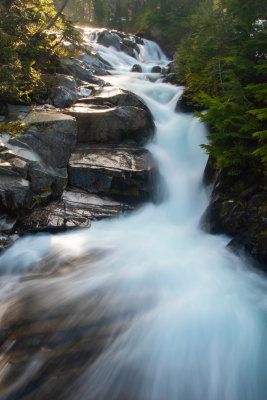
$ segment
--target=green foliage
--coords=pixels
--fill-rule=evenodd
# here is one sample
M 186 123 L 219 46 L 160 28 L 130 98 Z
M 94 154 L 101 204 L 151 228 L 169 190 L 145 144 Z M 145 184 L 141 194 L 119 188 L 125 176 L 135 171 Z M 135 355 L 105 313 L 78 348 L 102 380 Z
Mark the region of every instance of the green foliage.
M 62 15 L 56 18 L 56 12 L 50 0 L 3 0 L 0 4 L 0 102 L 18 102 L 29 103 L 45 93 L 48 79 L 48 75 L 54 72 L 59 62 L 60 57 L 65 53 L 64 42 L 71 41 L 74 45 L 78 45 L 82 42 L 77 31 L 73 26 L 71 22 Z
M 183 38 L 178 48 L 177 64 L 179 73 L 179 78 L 188 88 L 187 94 L 191 102 L 208 111 L 200 117 L 211 127 L 210 144 L 202 146 L 216 159 L 218 167 L 226 168 L 230 174 L 240 175 L 248 168 L 253 169 L 257 175 L 261 173 L 265 167 L 267 172 L 267 139 L 266 134 L 267 106 L 266 102 L 267 94 L 266 75 L 266 23 L 264 19 L 266 12 L 266 6 L 260 1 L 244 0 L 222 0 L 216 2 L 216 7 L 213 1 L 206 1 L 199 7 L 198 14 L 191 16 L 191 34 Z
M 0 123 L 0 134 L 8 134 L 12 136 L 17 136 L 23 133 L 24 133 L 25 127 L 25 125 L 20 121 L 16 121 L 14 122 L 10 122 L 6 124 L 4 123 Z

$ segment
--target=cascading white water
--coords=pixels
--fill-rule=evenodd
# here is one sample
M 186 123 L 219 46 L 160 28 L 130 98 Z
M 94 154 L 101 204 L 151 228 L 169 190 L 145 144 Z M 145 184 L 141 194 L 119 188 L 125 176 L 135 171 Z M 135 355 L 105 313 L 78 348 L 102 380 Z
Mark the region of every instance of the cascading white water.
M 51 251 L 58 257 L 71 258 L 98 250 L 104 256 L 90 264 L 81 262 L 81 270 L 63 278 L 51 278 L 53 301 L 57 304 L 68 304 L 101 293 L 101 310 L 112 317 L 115 324 L 127 315 L 127 325 L 118 333 L 110 332 L 110 341 L 93 363 L 72 386 L 80 400 L 96 399 L 101 400 L 265 400 L 267 396 L 267 283 L 265 277 L 254 271 L 236 256 L 225 249 L 228 239 L 223 236 L 211 236 L 199 230 L 199 220 L 207 204 L 207 198 L 201 182 L 206 156 L 198 145 L 205 142 L 205 127 L 193 116 L 175 112 L 175 104 L 183 89 L 159 82 L 151 82 L 145 73 L 129 73 L 130 67 L 137 61 L 111 48 L 95 45 L 100 53 L 115 69 L 105 80 L 136 93 L 144 100 L 154 116 L 157 130 L 155 140 L 148 146 L 157 160 L 166 185 L 166 200 L 160 205 L 148 205 L 138 212 L 126 217 L 96 223 L 88 230 L 58 235 L 37 235 L 20 240 L 0 257 L 1 272 L 9 273 L 29 269 L 33 263 L 41 259 Z M 145 42 L 145 47 L 141 53 L 145 63 L 148 54 L 149 60 L 145 70 L 150 71 L 152 63 L 166 65 L 167 59 L 161 54 L 161 59 L 151 60 L 152 51 L 149 42 Z M 68 387 L 63 392 L 62 399 L 72 398 Z M 80 311 L 73 306 L 73 316 Z

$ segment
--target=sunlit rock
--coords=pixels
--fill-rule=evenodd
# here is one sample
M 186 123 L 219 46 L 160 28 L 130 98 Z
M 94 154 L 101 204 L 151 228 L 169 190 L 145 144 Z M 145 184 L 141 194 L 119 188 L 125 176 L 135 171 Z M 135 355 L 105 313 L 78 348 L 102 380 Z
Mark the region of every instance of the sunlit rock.
M 127 140 L 131 140 L 141 145 L 145 144 L 152 136 L 154 126 L 151 114 L 145 110 L 138 107 L 128 106 L 113 107 L 101 106 L 96 106 L 80 103 L 68 109 L 68 113 L 77 119 L 78 128 L 78 132 L 77 136 L 78 142 L 122 143 Z

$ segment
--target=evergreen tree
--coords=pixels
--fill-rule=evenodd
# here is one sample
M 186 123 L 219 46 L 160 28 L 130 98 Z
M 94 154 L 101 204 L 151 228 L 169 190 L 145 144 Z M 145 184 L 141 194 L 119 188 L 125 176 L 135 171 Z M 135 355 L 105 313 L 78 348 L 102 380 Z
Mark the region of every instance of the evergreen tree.
M 218 166 L 227 168 L 230 174 L 240 174 L 249 167 L 260 173 L 266 163 L 266 85 L 266 52 L 266 23 L 260 18 L 264 19 L 266 7 L 258 2 L 246 0 L 244 8 L 239 0 L 228 0 L 217 3 L 216 8 L 212 1 L 206 2 L 199 9 L 199 13 L 193 16 L 191 21 L 192 31 L 191 35 L 183 39 L 178 49 L 177 61 L 180 79 L 185 83 L 188 88 L 187 94 L 190 100 L 208 111 L 200 117 L 211 126 L 210 144 L 203 147 L 216 158 Z
M 78 33 L 70 22 L 60 13 L 56 12 L 50 0 L 3 0 L 0 4 L 0 101 L 5 102 L 29 102 L 46 92 L 47 88 L 52 82 L 51 73 L 53 73 L 58 63 L 60 58 L 65 51 L 63 43 L 69 40 L 78 45 L 81 40 Z

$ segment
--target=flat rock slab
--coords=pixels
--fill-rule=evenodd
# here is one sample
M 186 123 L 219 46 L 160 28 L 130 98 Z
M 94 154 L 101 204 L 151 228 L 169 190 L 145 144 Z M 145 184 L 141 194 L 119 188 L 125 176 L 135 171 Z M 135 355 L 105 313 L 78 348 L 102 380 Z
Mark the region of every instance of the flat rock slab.
M 105 196 L 100 196 L 88 193 L 82 190 L 75 188 L 69 188 L 63 192 L 62 199 L 59 201 L 55 201 L 44 207 L 35 208 L 32 213 L 20 219 L 19 225 L 17 229 L 19 233 L 27 232 L 46 231 L 54 232 L 80 228 L 85 228 L 90 226 L 92 220 L 117 216 L 133 208 L 129 206 L 113 200 Z
M 66 206 L 70 208 L 77 209 L 81 208 L 90 212 L 92 220 L 105 218 L 108 217 L 118 216 L 126 211 L 132 210 L 134 208 L 127 204 L 112 200 L 112 199 L 106 196 L 101 196 L 93 194 L 90 194 L 85 191 L 75 188 L 68 188 L 68 190 L 65 190 L 63 194 L 62 199 Z
M 138 201 L 145 201 L 153 199 L 156 182 L 158 178 L 158 172 L 152 157 L 150 153 L 145 149 L 97 148 L 81 150 L 72 153 L 69 163 L 69 181 L 72 186 L 82 188 L 91 193 L 99 193 L 111 195 L 118 198 L 122 196 L 131 200 Z

